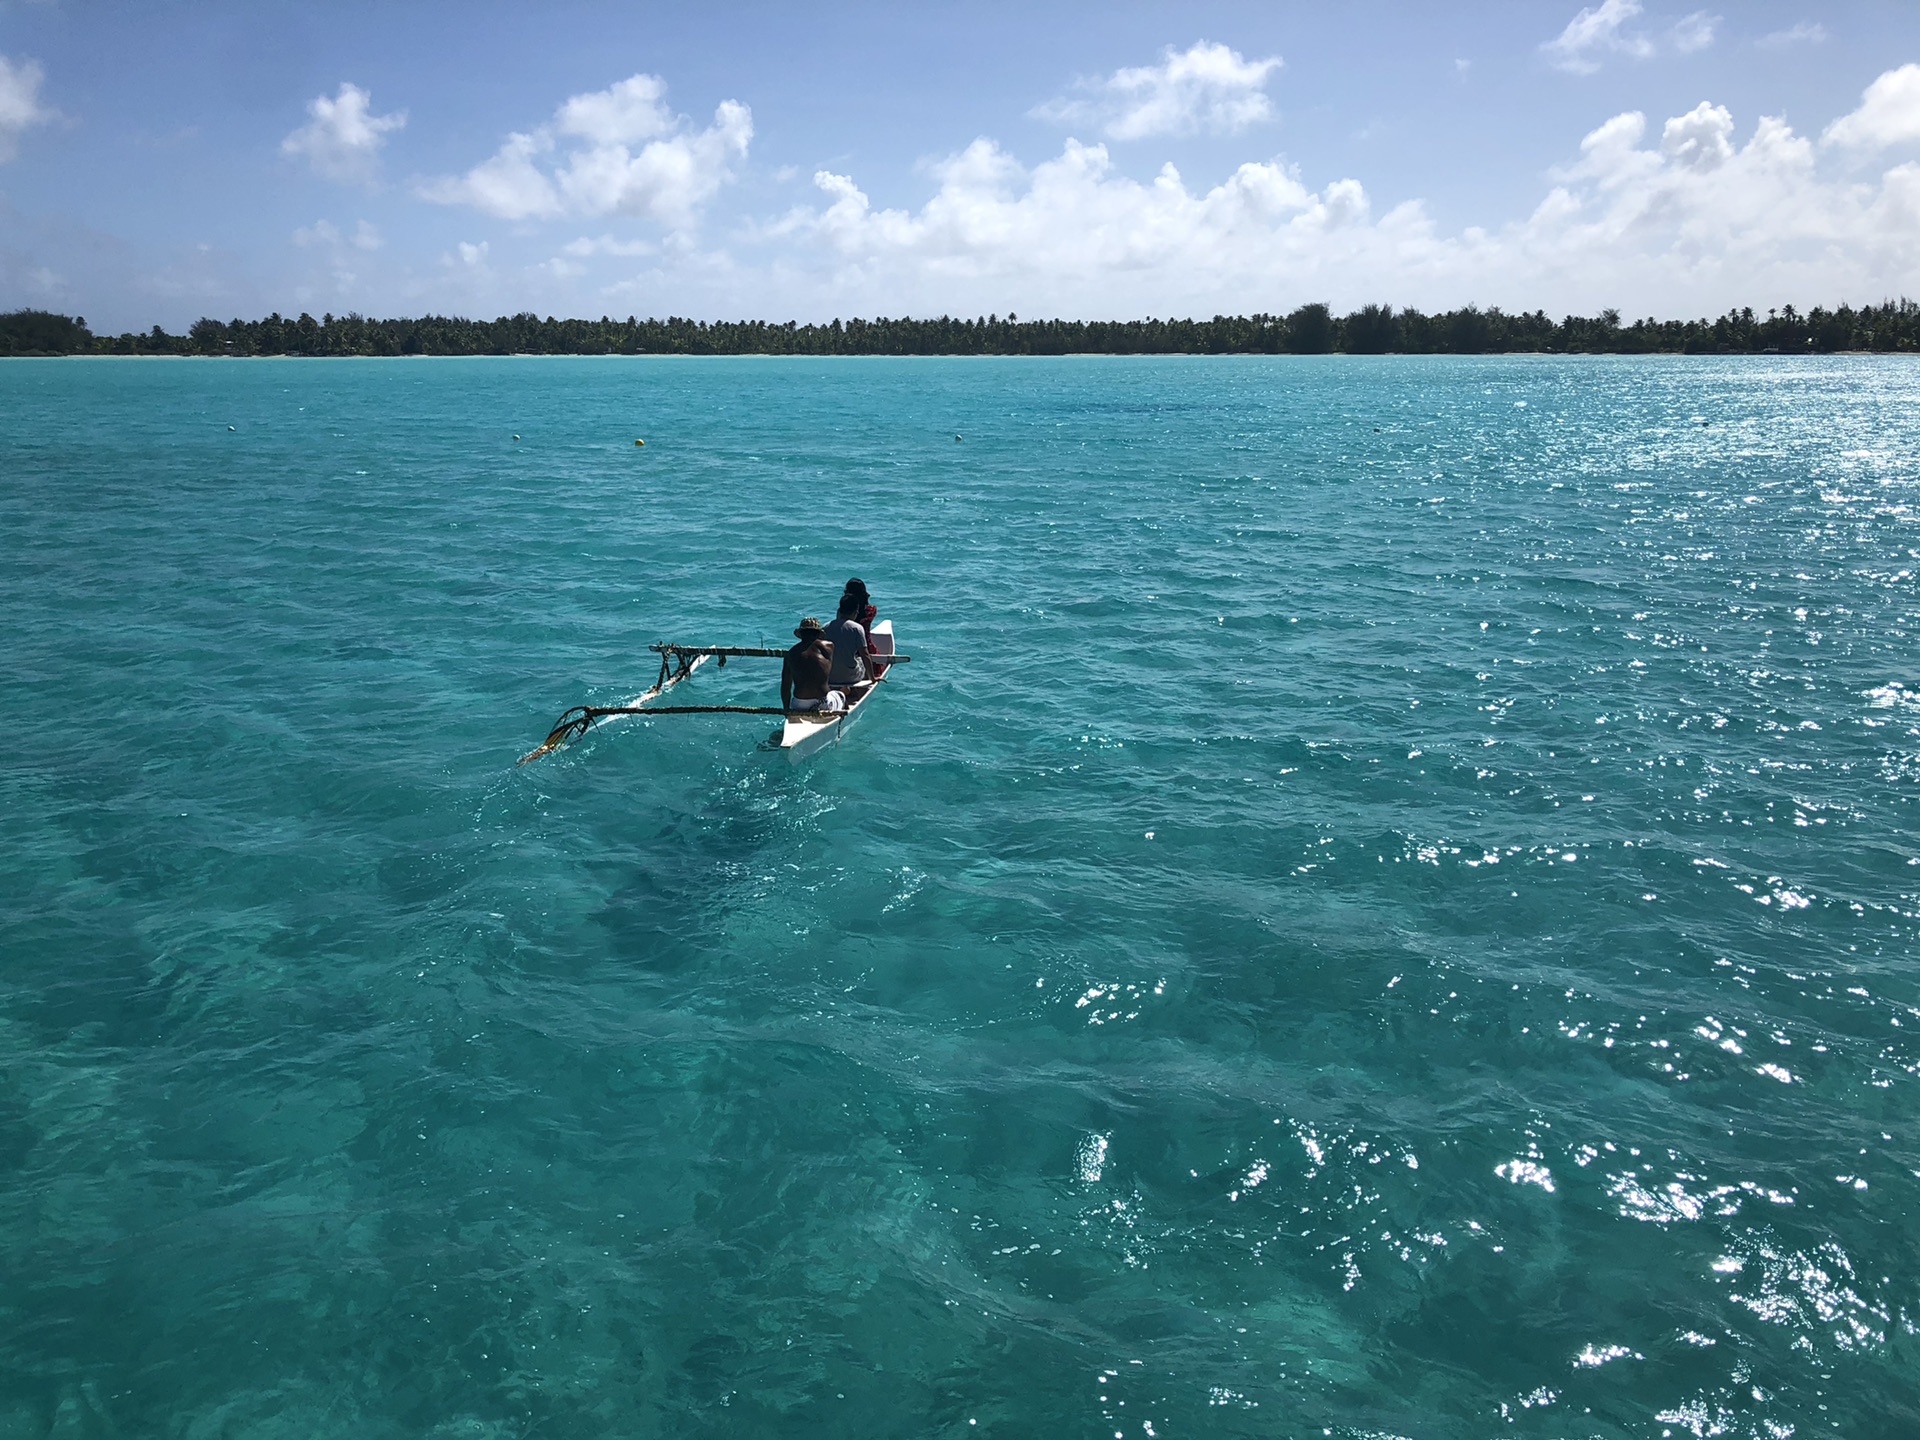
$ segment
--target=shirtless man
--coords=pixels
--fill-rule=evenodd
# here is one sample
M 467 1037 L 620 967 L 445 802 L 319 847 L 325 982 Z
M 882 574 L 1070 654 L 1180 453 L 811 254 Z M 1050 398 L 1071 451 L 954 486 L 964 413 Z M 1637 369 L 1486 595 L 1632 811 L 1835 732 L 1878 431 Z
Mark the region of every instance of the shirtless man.
M 794 631 L 798 641 L 784 656 L 780 682 L 782 708 L 788 712 L 839 711 L 845 707 L 844 694 L 828 688 L 828 678 L 833 665 L 834 650 L 817 618 L 807 616 Z

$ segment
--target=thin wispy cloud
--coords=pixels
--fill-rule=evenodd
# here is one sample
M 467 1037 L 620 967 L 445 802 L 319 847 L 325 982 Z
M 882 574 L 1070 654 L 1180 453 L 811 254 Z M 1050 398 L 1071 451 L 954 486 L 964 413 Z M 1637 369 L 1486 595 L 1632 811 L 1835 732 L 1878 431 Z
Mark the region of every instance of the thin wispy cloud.
M 375 226 L 363 218 L 349 234 L 329 220 L 320 219 L 311 226 L 295 229 L 292 237 L 294 246 L 314 254 L 317 265 L 294 289 L 295 296 L 303 303 L 334 297 L 350 299 L 362 283 L 364 265 L 368 257 L 383 247 L 384 238 Z
M 1102 80 L 1081 82 L 1078 95 L 1051 100 L 1033 110 L 1034 117 L 1071 125 L 1088 125 L 1108 139 L 1123 141 L 1162 136 L 1236 133 L 1273 117 L 1265 88 L 1271 75 L 1282 67 L 1280 56 L 1249 60 L 1228 46 L 1202 40 L 1180 52 L 1168 47 L 1161 65 L 1122 68 Z
M 351 234 L 345 234 L 329 220 L 321 219 L 312 226 L 296 229 L 293 234 L 293 243 L 301 248 L 314 247 L 342 248 L 349 246 L 360 251 L 373 252 L 383 247 L 384 240 L 377 228 L 363 218 Z
M 408 118 L 404 111 L 382 116 L 373 114 L 371 93 L 350 82 L 343 82 L 334 97 L 318 96 L 308 105 L 309 123 L 286 136 L 280 147 L 283 155 L 305 158 L 317 174 L 336 181 L 368 183 L 375 178 L 379 153 L 389 134 L 404 128 Z
M 467 206 L 501 219 L 530 220 L 623 215 L 650 219 L 677 230 L 692 226 L 706 202 L 733 178 L 733 163 L 745 157 L 754 131 L 749 107 L 729 99 L 716 108 L 712 125 L 699 130 L 666 107 L 666 83 L 658 76 L 637 74 L 605 90 L 572 96 L 558 108 L 552 121 L 529 132 L 511 134 L 496 153 L 461 176 L 433 180 L 420 188 L 421 197 L 437 203 Z
M 1675 22 L 1665 34 L 1663 48 L 1675 54 L 1690 54 L 1709 48 L 1716 38 L 1720 18 L 1703 12 L 1694 12 Z
M 633 240 L 622 240 L 610 235 L 603 235 L 598 237 L 581 237 L 563 246 L 562 251 L 565 255 L 577 258 L 604 256 L 629 258 L 656 254 L 658 247 L 645 241 Z
M 17 157 L 20 138 L 29 129 L 54 119 L 54 113 L 40 102 L 40 90 L 45 74 L 37 62 L 12 60 L 0 54 L 0 164 Z
M 1817 22 L 1800 22 L 1790 27 L 1769 33 L 1755 42 L 1758 47 L 1777 50 L 1824 43 L 1831 37 L 1825 27 Z
M 1610 57 L 1646 60 L 1665 54 L 1689 54 L 1708 48 L 1716 37 L 1719 18 L 1702 11 L 1685 15 L 1661 31 L 1633 26 L 1644 12 L 1640 0 L 1603 0 L 1602 5 L 1580 9 L 1559 35 L 1540 47 L 1554 66 L 1574 74 L 1596 73 Z
M 1543 44 L 1542 49 L 1557 67 L 1579 73 L 1589 73 L 1600 68 L 1599 54 L 1624 54 L 1637 58 L 1647 58 L 1654 52 L 1651 43 L 1644 35 L 1628 32 L 1625 26 L 1642 12 L 1638 0 L 1605 0 L 1600 6 L 1579 11 L 1556 38 Z

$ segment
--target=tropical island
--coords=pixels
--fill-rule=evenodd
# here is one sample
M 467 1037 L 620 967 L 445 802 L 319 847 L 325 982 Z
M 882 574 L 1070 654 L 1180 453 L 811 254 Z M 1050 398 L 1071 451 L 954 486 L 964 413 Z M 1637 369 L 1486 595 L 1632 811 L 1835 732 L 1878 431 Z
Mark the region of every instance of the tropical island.
M 770 355 L 825 356 L 1151 354 L 1486 354 L 1490 353 L 1771 354 L 1920 351 L 1920 304 L 1904 299 L 1864 307 L 1741 309 L 1715 319 L 1623 321 L 1617 310 L 1553 320 L 1542 311 L 1515 313 L 1475 306 L 1435 313 L 1370 304 L 1343 316 L 1316 302 L 1285 314 L 1119 321 L 1020 320 L 1015 314 L 976 317 L 836 319 L 826 323 L 668 319 L 556 319 L 527 312 L 488 321 L 439 316 L 374 320 L 357 314 L 198 321 L 182 336 L 160 328 L 111 336 L 94 334 L 82 319 L 29 308 L 0 315 L 0 356 L 123 355 L 373 357 L 510 355 Z

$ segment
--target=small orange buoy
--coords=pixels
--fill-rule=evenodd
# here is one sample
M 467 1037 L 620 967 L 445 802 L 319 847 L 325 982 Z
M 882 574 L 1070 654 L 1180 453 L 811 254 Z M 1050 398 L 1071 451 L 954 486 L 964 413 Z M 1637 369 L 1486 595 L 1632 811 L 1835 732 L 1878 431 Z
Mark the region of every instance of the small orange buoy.
M 637 438 L 634 443 L 636 447 L 644 447 L 645 443 L 644 439 L 639 439 Z

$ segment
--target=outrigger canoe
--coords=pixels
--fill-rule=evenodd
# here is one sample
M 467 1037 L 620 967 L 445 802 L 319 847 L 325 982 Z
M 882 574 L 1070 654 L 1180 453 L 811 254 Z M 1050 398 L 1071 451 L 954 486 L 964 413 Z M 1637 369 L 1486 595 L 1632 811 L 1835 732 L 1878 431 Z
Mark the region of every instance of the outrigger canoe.
M 867 707 L 881 684 L 885 681 L 894 651 L 894 637 L 891 620 L 880 620 L 871 628 L 871 643 L 877 654 L 868 658 L 873 678 L 848 688 L 848 707 L 842 712 L 791 712 L 785 715 L 783 725 L 769 736 L 768 746 L 785 754 L 793 763 L 831 744 L 836 744 Z
M 649 703 L 690 677 L 710 659 L 724 667 L 730 657 L 785 657 L 785 650 L 751 647 L 688 646 L 662 642 L 649 647 L 661 656 L 660 675 L 654 686 L 633 700 L 618 706 L 578 706 L 564 713 L 541 745 L 519 759 L 520 765 L 541 757 L 582 736 L 603 718 L 630 715 L 738 714 L 780 716 L 783 724 L 770 735 L 762 748 L 779 752 L 794 762 L 837 742 L 866 709 L 892 669 L 912 658 L 896 651 L 891 619 L 875 623 L 870 639 L 876 653 L 868 657 L 872 678 L 849 688 L 847 709 L 836 712 L 790 712 L 779 708 L 730 705 L 660 706 Z

